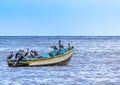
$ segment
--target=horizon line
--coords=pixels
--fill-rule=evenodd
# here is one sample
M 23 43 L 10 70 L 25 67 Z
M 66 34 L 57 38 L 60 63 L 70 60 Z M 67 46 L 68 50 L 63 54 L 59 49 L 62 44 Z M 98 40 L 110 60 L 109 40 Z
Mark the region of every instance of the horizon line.
M 106 37 L 104 36 L 113 37 L 120 37 L 120 35 L 0 35 L 0 37 L 10 37 L 8 36 L 13 37 L 22 37 L 20 36 L 26 37 L 30 37 L 34 36 L 38 37 L 40 36 L 43 37 L 41 36 L 46 37 L 80 37 L 78 36 L 83 37 L 81 36 L 86 37 Z

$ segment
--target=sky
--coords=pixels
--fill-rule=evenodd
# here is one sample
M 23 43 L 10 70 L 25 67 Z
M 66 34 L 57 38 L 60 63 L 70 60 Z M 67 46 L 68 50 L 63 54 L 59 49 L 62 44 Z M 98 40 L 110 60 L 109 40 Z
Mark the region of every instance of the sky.
M 0 36 L 24 36 L 22 35 L 29 36 L 120 36 L 120 0 L 0 0 Z

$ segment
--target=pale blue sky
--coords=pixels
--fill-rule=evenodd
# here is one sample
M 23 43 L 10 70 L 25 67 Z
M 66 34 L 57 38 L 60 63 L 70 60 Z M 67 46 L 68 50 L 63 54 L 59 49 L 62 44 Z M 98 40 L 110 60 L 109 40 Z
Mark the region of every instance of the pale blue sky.
M 46 36 L 52 36 L 59 35 L 64 36 L 62 35 L 66 35 L 89 36 L 102 36 L 106 35 L 113 36 L 120 35 L 120 0 L 0 0 L 0 35 L 34 35 L 41 36 L 39 35 Z

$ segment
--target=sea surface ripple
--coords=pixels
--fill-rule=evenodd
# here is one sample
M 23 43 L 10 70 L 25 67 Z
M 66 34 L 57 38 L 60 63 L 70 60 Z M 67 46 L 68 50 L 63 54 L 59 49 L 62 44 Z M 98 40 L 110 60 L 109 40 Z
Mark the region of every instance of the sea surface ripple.
M 0 61 L 1 59 L 0 66 L 0 85 L 120 85 L 120 37 L 118 36 L 102 36 L 104 37 L 98 36 L 93 36 L 95 37 L 89 36 L 1 36 L 0 39 Z M 41 53 L 44 53 L 49 51 L 50 49 L 50 45 L 58 45 L 58 40 L 62 40 L 62 45 L 63 43 L 66 48 L 68 43 L 72 43 L 70 44 L 75 46 L 75 50 L 71 60 L 68 65 L 64 66 L 56 66 L 36 67 L 8 67 L 6 60 L 7 55 L 9 54 L 12 49 L 15 53 L 16 52 L 20 49 L 27 50 L 25 49 L 30 48 L 32 50 L 38 50 L 40 54 Z

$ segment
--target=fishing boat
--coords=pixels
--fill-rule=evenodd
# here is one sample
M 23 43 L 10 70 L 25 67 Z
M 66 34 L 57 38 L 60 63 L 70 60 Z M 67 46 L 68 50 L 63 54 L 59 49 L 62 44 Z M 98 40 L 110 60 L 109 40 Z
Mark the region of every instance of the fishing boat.
M 47 57 L 50 56 L 49 53 L 39 54 L 44 57 L 36 57 L 35 55 L 35 58 L 25 58 L 20 61 L 16 63 L 15 64 L 16 60 L 15 59 L 11 59 L 7 60 L 8 65 L 9 67 L 13 67 L 28 66 L 44 66 L 59 65 L 67 65 L 69 62 L 71 58 L 73 53 L 74 53 L 74 47 L 72 46 L 70 50 L 64 49 L 67 50 L 63 53 L 59 55 L 55 55 L 52 57 Z M 55 50 L 51 52 L 54 54 L 54 52 L 57 52 Z

